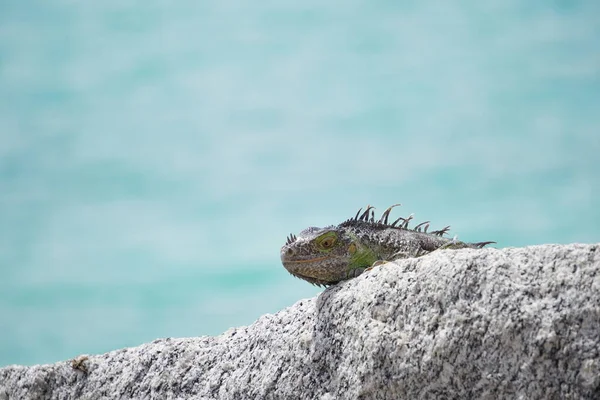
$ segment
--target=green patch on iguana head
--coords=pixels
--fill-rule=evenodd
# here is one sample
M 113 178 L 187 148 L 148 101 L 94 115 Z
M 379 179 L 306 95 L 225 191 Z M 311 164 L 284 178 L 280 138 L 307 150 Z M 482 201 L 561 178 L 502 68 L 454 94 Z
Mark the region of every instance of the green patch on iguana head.
M 349 247 L 350 258 L 348 266 L 348 269 L 353 270 L 351 269 L 367 268 L 371 266 L 379 259 L 373 250 L 361 244 L 357 241 L 354 241 Z

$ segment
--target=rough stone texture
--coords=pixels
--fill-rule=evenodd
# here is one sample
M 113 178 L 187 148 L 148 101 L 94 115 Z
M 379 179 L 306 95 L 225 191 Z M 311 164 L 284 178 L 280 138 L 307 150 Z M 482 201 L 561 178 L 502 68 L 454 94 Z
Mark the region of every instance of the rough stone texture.
M 28 367 L 12 366 L 0 369 L 0 399 L 185 399 L 360 399 L 480 398 L 485 399 L 563 399 L 600 398 L 600 244 L 587 244 L 534 246 L 525 248 L 443 251 L 417 259 L 410 259 L 377 267 L 357 278 L 328 289 L 316 298 L 302 301 L 274 315 L 265 315 L 251 326 L 232 329 L 217 337 L 157 340 L 139 347 L 119 350 L 81 360 L 79 365 L 68 362 Z

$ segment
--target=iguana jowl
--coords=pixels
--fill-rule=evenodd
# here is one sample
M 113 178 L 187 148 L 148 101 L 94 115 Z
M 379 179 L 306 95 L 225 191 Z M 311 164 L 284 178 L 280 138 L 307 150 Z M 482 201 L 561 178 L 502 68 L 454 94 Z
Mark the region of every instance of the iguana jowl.
M 311 227 L 302 231 L 298 236 L 291 234 L 280 252 L 283 265 L 292 275 L 317 285 L 331 285 L 357 276 L 378 261 L 389 261 L 402 258 L 418 257 L 440 249 L 481 248 L 493 242 L 466 243 L 443 236 L 449 231 L 449 226 L 440 230 L 428 232 L 429 221 L 419 224 L 413 228 L 409 228 L 409 223 L 412 219 L 412 215 L 407 218 L 399 218 L 393 222 L 388 222 L 390 212 L 397 204 L 386 209 L 379 220 L 375 220 L 373 206 L 368 206 L 361 214 L 361 208 L 355 216 L 336 226 L 330 226 L 323 228 Z

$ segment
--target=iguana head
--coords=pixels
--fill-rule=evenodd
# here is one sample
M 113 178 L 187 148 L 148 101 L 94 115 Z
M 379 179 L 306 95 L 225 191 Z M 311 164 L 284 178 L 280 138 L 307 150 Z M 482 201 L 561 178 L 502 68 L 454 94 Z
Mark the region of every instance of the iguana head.
M 311 227 L 302 231 L 297 237 L 292 234 L 288 238 L 280 253 L 283 265 L 292 275 L 317 285 L 330 285 L 357 276 L 376 261 L 377 257 L 372 250 L 360 244 L 358 239 L 350 231 L 337 227 L 331 226 L 324 228 Z

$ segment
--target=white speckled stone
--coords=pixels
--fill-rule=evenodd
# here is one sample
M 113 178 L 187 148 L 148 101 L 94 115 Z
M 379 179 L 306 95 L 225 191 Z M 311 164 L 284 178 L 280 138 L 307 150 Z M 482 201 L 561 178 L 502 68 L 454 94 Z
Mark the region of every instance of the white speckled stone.
M 563 399 L 600 398 L 600 245 L 546 245 L 523 248 L 445 251 L 378 267 L 357 278 L 328 289 L 316 298 L 301 301 L 274 315 L 265 315 L 250 326 L 232 329 L 219 336 L 179 339 L 161 339 L 141 346 L 90 357 L 82 362 L 88 373 L 73 367 L 70 361 L 29 367 L 11 366 L 0 369 L 0 400 L 29 399 L 392 399 L 446 398 L 467 399 Z

